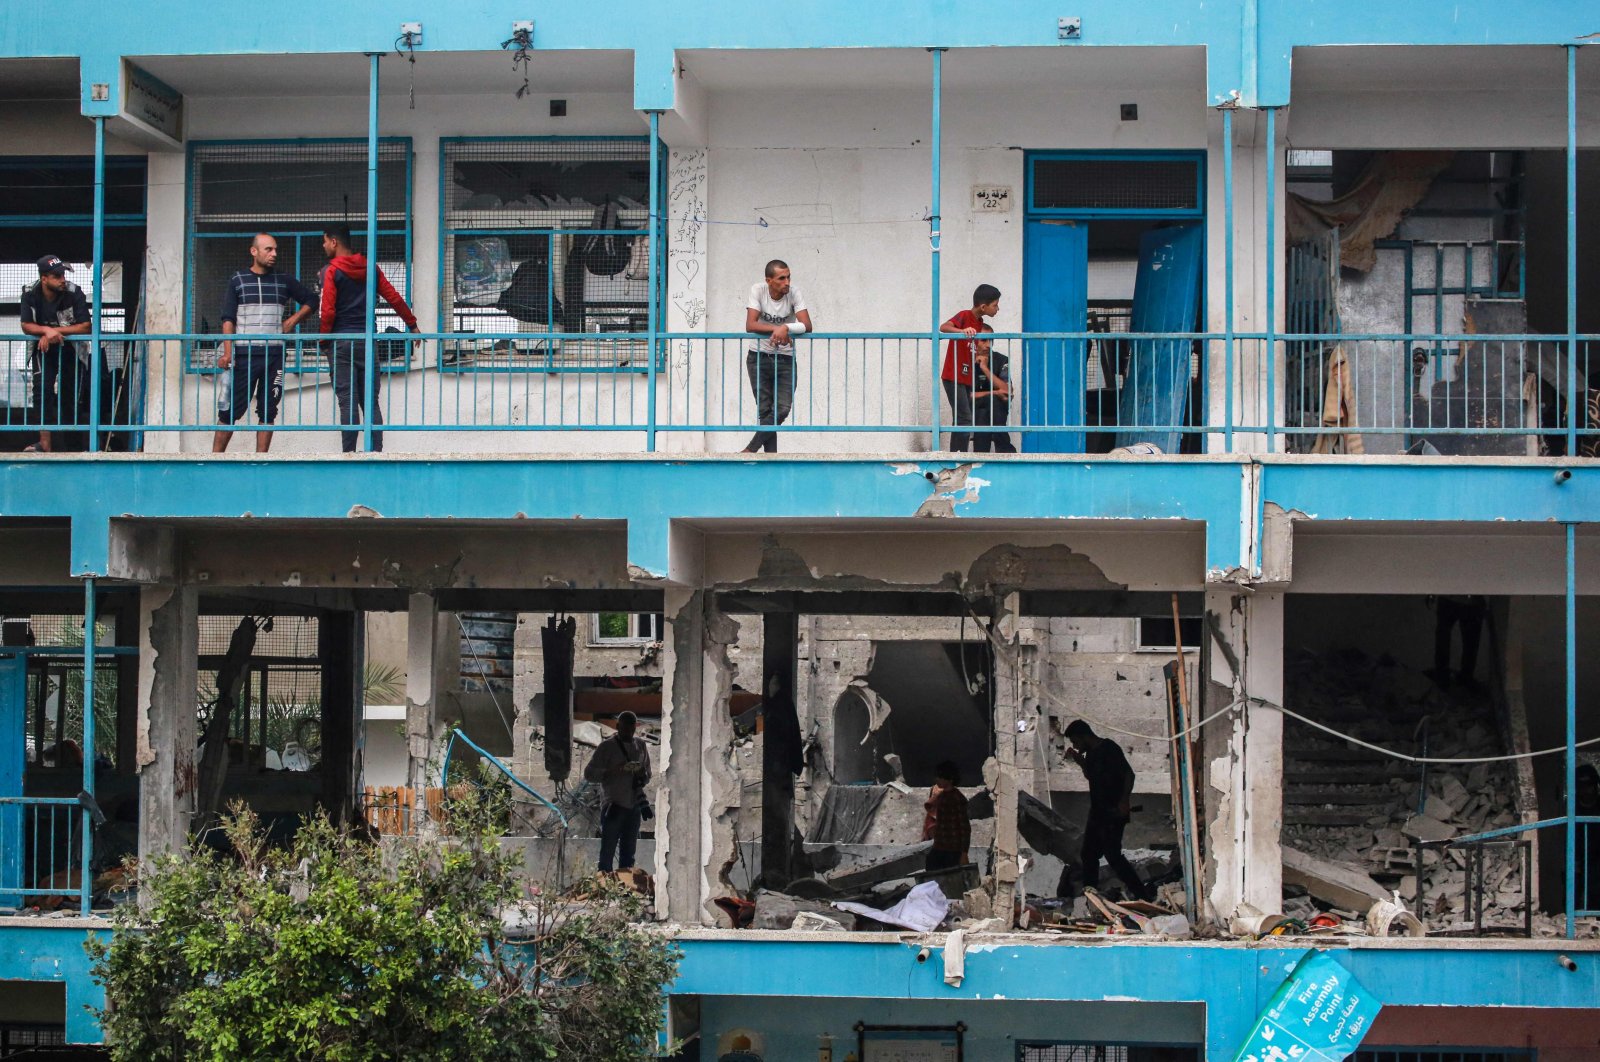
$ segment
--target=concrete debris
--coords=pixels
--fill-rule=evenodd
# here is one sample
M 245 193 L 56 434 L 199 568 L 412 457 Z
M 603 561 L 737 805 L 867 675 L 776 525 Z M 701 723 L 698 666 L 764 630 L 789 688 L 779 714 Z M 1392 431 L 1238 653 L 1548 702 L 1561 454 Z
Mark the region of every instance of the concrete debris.
M 1286 914 L 1296 918 L 1329 906 L 1351 914 L 1358 924 L 1377 900 L 1399 897 L 1431 932 L 1470 929 L 1475 903 L 1466 890 L 1468 849 L 1447 847 L 1443 842 L 1524 821 L 1513 770 L 1505 762 L 1421 765 L 1381 755 L 1289 719 L 1285 729 L 1285 881 L 1290 893 L 1307 893 L 1285 901 Z M 1377 747 L 1437 760 L 1501 756 L 1508 753 L 1489 693 L 1479 687 L 1442 687 L 1427 675 L 1386 658 L 1376 659 L 1352 649 L 1321 654 L 1301 653 L 1292 660 L 1286 676 L 1286 703 L 1296 711 Z M 1520 851 L 1511 843 L 1484 848 L 1484 928 L 1521 928 L 1524 916 L 1524 885 Z M 1303 856 L 1358 874 L 1360 880 L 1324 875 L 1315 888 L 1289 866 Z M 1329 893 L 1340 882 L 1359 886 L 1336 899 Z
M 1424 813 L 1410 816 L 1402 827 L 1401 832 L 1406 836 L 1414 840 L 1427 841 L 1438 841 L 1447 840 L 1457 835 L 1457 828 L 1428 814 Z
M 1283 879 L 1285 883 L 1302 886 L 1313 897 L 1340 908 L 1366 910 L 1374 903 L 1388 898 L 1389 893 L 1361 868 L 1353 864 L 1330 862 L 1284 844 L 1283 849 Z
M 755 896 L 755 914 L 751 926 L 756 929 L 783 930 L 794 928 L 799 916 L 804 913 L 819 914 L 832 920 L 831 907 L 827 902 L 807 900 L 768 890 L 758 890 Z M 841 922 L 838 928 L 844 928 Z
M 796 915 L 790 928 L 795 931 L 802 932 L 828 932 L 847 931 L 847 927 L 837 919 L 814 911 L 802 911 Z
M 1426 797 L 1422 811 L 1422 815 L 1442 823 L 1450 819 L 1454 814 L 1456 810 L 1452 805 L 1439 796 L 1430 794 Z

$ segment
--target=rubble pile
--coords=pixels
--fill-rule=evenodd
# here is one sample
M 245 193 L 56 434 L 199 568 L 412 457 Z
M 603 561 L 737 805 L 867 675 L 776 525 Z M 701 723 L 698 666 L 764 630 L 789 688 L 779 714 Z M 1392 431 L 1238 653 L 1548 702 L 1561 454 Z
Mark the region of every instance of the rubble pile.
M 1429 932 L 1473 932 L 1476 901 L 1468 887 L 1474 850 L 1437 844 L 1521 821 L 1510 763 L 1416 764 L 1356 746 L 1290 718 L 1285 723 L 1285 883 L 1307 894 L 1286 901 L 1284 914 L 1307 920 L 1328 909 L 1348 920 L 1363 916 L 1372 902 L 1394 894 L 1419 915 Z M 1378 746 L 1407 754 L 1449 759 L 1502 756 L 1508 753 L 1487 692 L 1476 688 L 1439 686 L 1431 677 L 1388 660 L 1348 650 L 1324 655 L 1302 653 L 1292 661 L 1286 680 L 1287 707 L 1332 728 Z M 1513 843 L 1489 845 L 1483 851 L 1483 929 L 1521 931 L 1526 906 L 1522 851 Z

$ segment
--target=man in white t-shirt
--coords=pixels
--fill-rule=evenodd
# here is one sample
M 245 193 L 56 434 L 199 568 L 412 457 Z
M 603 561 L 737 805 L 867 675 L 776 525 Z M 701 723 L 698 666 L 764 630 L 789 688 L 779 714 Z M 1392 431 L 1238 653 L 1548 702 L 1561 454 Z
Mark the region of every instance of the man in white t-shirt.
M 799 292 L 792 288 L 790 268 L 782 260 L 771 260 L 765 267 L 765 280 L 752 286 L 747 306 L 745 331 L 761 337 L 756 347 L 747 353 L 747 371 L 755 398 L 759 424 L 780 424 L 786 420 L 792 408 L 795 374 L 793 337 L 812 330 L 811 317 Z M 777 432 L 758 431 L 744 449 L 745 453 L 777 452 Z

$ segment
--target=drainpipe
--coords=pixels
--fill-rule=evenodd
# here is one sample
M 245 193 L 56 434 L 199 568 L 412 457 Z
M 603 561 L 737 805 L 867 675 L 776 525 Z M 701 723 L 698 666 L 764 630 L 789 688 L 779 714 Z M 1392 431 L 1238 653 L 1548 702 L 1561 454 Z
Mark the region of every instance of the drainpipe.
M 102 354 L 101 349 L 103 298 L 102 288 L 104 249 L 105 205 L 105 116 L 95 116 L 92 120 L 94 124 L 95 138 L 92 238 L 92 283 L 90 380 L 89 385 L 90 399 L 89 452 L 100 451 Z
M 937 452 L 941 447 L 941 432 L 939 330 L 941 319 L 941 165 L 942 143 L 942 57 L 945 49 L 932 47 L 931 116 L 931 195 L 930 224 L 931 340 L 930 375 L 931 449 Z
M 659 235 L 661 227 L 660 176 L 661 143 L 659 126 L 661 111 L 652 109 L 649 114 L 650 137 L 648 242 L 650 262 L 647 320 L 647 452 L 654 452 L 657 448 L 657 383 L 660 322 L 660 287 L 664 280 L 659 265 Z
M 84 632 L 83 715 L 82 733 L 83 745 L 83 763 L 82 786 L 92 801 L 95 793 L 95 741 L 94 687 L 96 652 L 96 613 L 95 580 L 93 576 L 85 578 Z M 92 897 L 93 813 L 88 806 L 82 809 L 80 888 L 80 910 L 83 915 L 90 914 Z M 103 130 L 103 119 L 96 118 L 97 129 Z
M 376 315 L 376 278 L 378 267 L 377 195 L 378 177 L 379 53 L 369 53 L 369 97 L 367 175 L 367 249 L 368 265 L 365 290 L 366 312 L 364 324 L 365 366 L 362 384 L 364 408 L 362 434 L 364 452 L 374 451 L 374 430 L 376 393 L 376 351 L 375 347 Z

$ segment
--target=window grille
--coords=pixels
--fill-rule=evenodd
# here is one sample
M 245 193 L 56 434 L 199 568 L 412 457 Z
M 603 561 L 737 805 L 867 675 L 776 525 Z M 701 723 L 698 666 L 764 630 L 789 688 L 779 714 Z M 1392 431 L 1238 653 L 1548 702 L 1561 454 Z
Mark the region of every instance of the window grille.
M 191 150 L 189 178 L 190 251 L 187 264 L 188 332 L 220 333 L 220 309 L 230 276 L 250 266 L 248 247 L 256 232 L 273 234 L 279 247 L 277 272 L 296 277 L 316 292 L 326 260 L 320 243 L 325 226 L 342 222 L 350 227 L 355 251 L 367 254 L 367 143 L 363 139 L 316 141 L 268 141 L 195 144 Z M 410 141 L 388 138 L 379 143 L 377 222 L 377 263 L 397 290 L 410 301 Z M 326 361 L 313 341 L 292 344 L 286 353 L 287 372 L 326 372 Z M 200 341 L 187 352 L 190 371 L 214 371 L 218 343 Z M 377 298 L 376 330 L 404 329 L 404 324 L 381 298 Z M 299 331 L 309 336 L 317 331 L 315 310 Z M 384 362 L 380 351 L 380 366 L 389 372 L 408 367 L 404 362 Z
M 64 1047 L 67 1043 L 64 1024 L 53 1023 L 0 1022 L 0 1057 L 36 1048 Z
M 648 227 L 650 161 L 648 141 L 641 138 L 557 138 L 539 139 L 446 140 L 442 145 L 443 201 L 441 264 L 442 316 L 446 332 L 487 334 L 498 338 L 450 340 L 441 345 L 441 368 L 462 370 L 645 369 L 650 277 Z
M 1043 212 L 1132 216 L 1198 215 L 1202 212 L 1200 158 L 1121 158 L 1114 156 L 1045 156 L 1032 159 L 1030 210 Z
M 238 743 L 242 754 L 258 767 L 272 763 L 265 749 L 280 757 L 291 740 L 315 755 L 320 748 L 321 696 L 321 663 L 318 653 L 318 620 L 314 617 L 274 616 L 272 630 L 258 629 L 248 676 L 242 684 L 236 709 L 230 717 L 228 737 Z M 198 681 L 201 712 L 206 716 L 217 699 L 216 676 L 234 632 L 243 616 L 202 615 L 198 619 Z
M 1198 1049 L 1187 1047 L 1153 1046 L 1101 1043 L 1039 1042 L 1018 1042 L 1016 1049 L 1016 1062 L 1201 1062 Z

